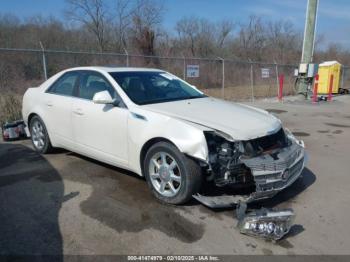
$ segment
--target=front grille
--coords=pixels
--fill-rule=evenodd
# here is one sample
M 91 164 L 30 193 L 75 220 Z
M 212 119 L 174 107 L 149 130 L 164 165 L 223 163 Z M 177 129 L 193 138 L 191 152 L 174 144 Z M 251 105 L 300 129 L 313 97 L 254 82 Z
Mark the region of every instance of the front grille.
M 280 189 L 282 188 L 291 181 L 295 179 L 295 178 L 300 172 L 303 166 L 303 162 L 304 160 L 302 157 L 298 162 L 291 167 L 289 169 L 289 177 L 285 180 L 281 180 L 274 182 L 262 184 L 259 184 L 259 187 L 261 191 L 265 191 L 269 190 Z
M 250 167 L 252 171 L 271 171 L 271 172 L 284 170 L 289 167 L 300 157 L 301 151 L 300 149 L 295 147 L 296 148 L 291 148 L 288 150 L 293 150 L 287 158 L 277 160 L 271 159 L 270 155 L 264 156 L 263 155 L 260 159 L 256 159 L 253 161 L 249 161 L 249 167 Z

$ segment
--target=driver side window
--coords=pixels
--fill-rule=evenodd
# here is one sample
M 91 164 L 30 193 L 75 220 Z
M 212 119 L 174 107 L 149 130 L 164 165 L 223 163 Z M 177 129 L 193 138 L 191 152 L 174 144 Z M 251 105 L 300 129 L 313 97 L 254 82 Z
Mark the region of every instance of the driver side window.
M 82 74 L 78 91 L 78 96 L 83 99 L 92 100 L 95 94 L 102 91 L 108 91 L 110 94 L 112 98 L 116 98 L 117 94 L 115 90 L 111 84 L 101 75 L 99 73 L 91 72 L 84 72 L 86 73 L 82 73 Z

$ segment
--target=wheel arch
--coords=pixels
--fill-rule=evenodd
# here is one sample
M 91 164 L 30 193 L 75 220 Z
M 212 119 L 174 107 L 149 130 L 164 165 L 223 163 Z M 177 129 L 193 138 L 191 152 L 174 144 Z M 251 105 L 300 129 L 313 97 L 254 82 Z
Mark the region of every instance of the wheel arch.
M 149 149 L 155 144 L 159 142 L 166 142 L 170 144 L 171 144 L 177 148 L 178 148 L 173 142 L 166 138 L 162 137 L 156 137 L 149 139 L 142 147 L 140 152 L 140 156 L 139 158 L 142 175 L 143 177 L 144 175 L 144 167 L 143 163 L 146 155 Z
M 50 134 L 47 124 L 46 126 L 46 123 L 42 116 L 40 116 L 44 113 L 40 114 L 38 112 L 34 111 L 29 114 L 27 118 L 28 122 L 27 121 L 28 132 L 30 132 L 30 121 L 34 118 L 32 117 L 37 117 L 42 121 L 45 126 L 47 132 L 50 137 Z M 52 138 L 51 136 L 50 138 L 51 142 L 52 143 L 53 143 Z
M 182 153 L 188 156 L 205 161 L 207 160 L 208 156 L 207 143 L 201 126 L 186 122 L 176 118 L 172 118 L 155 112 L 137 109 L 135 108 L 131 111 L 146 117 L 144 120 L 137 119 L 133 117 L 129 117 L 128 122 L 128 135 L 129 143 L 128 147 L 129 159 L 129 168 L 133 171 L 142 176 L 144 175 L 143 165 L 143 161 L 147 151 L 155 143 L 162 141 L 166 142 L 174 146 Z
M 28 122 L 28 129 L 30 124 L 31 119 L 35 116 L 38 116 L 41 120 L 41 117 L 36 113 L 33 112 L 29 114 L 28 117 L 27 124 Z

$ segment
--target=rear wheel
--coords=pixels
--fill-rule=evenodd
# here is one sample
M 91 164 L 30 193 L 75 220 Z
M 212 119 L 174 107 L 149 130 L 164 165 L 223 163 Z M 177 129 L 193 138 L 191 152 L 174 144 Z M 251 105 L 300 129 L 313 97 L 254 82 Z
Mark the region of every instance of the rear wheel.
M 36 116 L 34 116 L 30 121 L 30 127 L 31 139 L 34 147 L 36 151 L 43 154 L 52 152 L 53 148 L 51 144 L 47 130 L 44 123 L 43 122 L 40 117 Z
M 148 151 L 144 160 L 144 172 L 148 184 L 156 198 L 168 204 L 181 204 L 190 200 L 193 194 L 195 194 L 200 190 L 201 184 L 201 168 L 195 161 L 187 157 L 183 154 L 172 144 L 165 142 L 159 142 L 152 146 Z

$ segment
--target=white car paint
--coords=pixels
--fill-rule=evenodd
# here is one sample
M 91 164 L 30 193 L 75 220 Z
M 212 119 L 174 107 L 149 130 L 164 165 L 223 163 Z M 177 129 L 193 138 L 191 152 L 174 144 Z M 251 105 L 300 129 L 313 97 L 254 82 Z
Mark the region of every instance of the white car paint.
M 270 133 L 274 133 L 281 128 L 281 121 L 265 111 L 242 105 L 209 97 L 206 98 L 173 102 L 146 105 L 145 108 L 151 111 L 170 116 L 171 117 L 188 121 L 195 123 L 221 131 L 231 136 L 235 140 L 248 140 L 263 136 Z
M 208 149 L 203 131 L 214 130 L 224 133 L 233 140 L 246 140 L 263 136 L 276 131 L 281 127 L 281 121 L 265 111 L 242 105 L 208 97 L 196 99 L 146 105 L 141 106 L 132 102 L 126 94 L 109 74 L 109 72 L 124 71 L 156 71 L 163 72 L 172 77 L 176 77 L 161 70 L 152 69 L 95 67 L 80 67 L 63 71 L 55 75 L 36 88 L 29 88 L 24 96 L 22 114 L 27 126 L 29 117 L 33 114 L 39 115 L 45 123 L 53 146 L 60 147 L 79 153 L 110 164 L 134 171 L 141 176 L 142 172 L 140 157 L 142 149 L 145 144 L 153 139 L 162 138 L 170 141 L 177 146 L 180 151 L 204 162 L 208 162 Z M 116 107 L 111 105 L 96 104 L 92 101 L 73 97 L 51 94 L 45 92 L 59 77 L 66 72 L 76 70 L 92 70 L 100 73 L 114 86 L 127 108 Z

